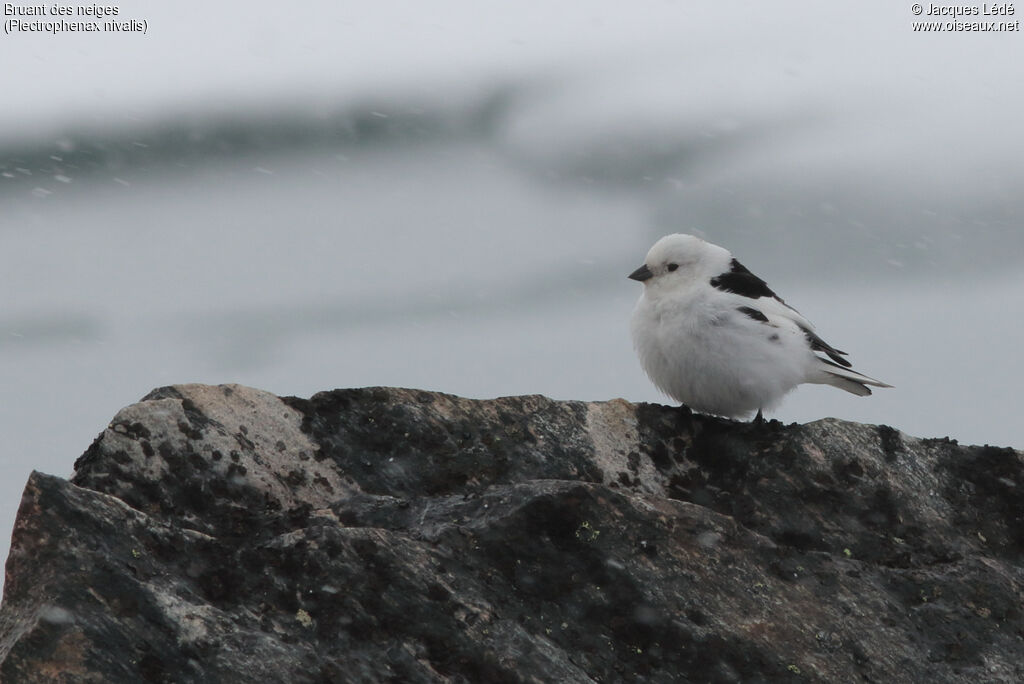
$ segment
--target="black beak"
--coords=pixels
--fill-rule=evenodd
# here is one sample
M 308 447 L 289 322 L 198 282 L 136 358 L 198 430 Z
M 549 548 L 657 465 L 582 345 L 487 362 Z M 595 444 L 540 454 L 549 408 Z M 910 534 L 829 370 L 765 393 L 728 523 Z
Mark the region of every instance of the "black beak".
M 629 275 L 628 278 L 638 281 L 643 282 L 653 277 L 654 274 L 649 269 L 646 264 L 645 264 Z

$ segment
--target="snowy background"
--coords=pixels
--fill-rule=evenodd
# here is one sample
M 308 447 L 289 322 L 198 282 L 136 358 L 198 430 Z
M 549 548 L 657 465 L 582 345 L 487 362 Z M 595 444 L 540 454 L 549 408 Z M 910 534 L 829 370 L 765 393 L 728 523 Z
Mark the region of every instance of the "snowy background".
M 120 19 L 146 19 L 149 34 L 0 35 L 0 549 L 3 558 L 24 482 L 32 468 L 68 477 L 74 461 L 120 408 L 165 384 L 235 382 L 300 397 L 335 387 L 399 384 L 481 398 L 533 392 L 565 399 L 663 401 L 641 372 L 631 349 L 627 319 L 641 287 L 626 278 L 656 239 L 667 232 L 694 232 L 725 246 L 816 324 L 824 339 L 849 352 L 855 368 L 897 386 L 864 399 L 823 387 L 801 387 L 774 416 L 800 422 L 827 416 L 892 425 L 910 434 L 1024 448 L 1021 393 L 1024 308 L 1024 37 L 1020 34 L 923 34 L 912 31 L 911 3 L 869 2 L 840 6 L 809 2 L 690 3 L 578 0 L 547 4 L 466 0 L 274 3 L 220 0 L 193 12 L 183 3 L 123 2 Z

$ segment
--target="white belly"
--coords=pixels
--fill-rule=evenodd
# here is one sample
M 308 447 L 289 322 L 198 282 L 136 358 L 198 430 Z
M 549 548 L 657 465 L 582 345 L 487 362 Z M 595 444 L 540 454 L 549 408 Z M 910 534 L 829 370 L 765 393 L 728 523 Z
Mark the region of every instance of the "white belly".
M 731 310 L 714 315 L 702 301 L 674 304 L 659 311 L 642 297 L 633 313 L 632 324 L 633 341 L 643 368 L 656 386 L 671 397 L 698 411 L 731 417 L 743 417 L 756 410 L 773 408 L 784 395 L 806 379 L 808 364 L 813 358 L 800 331 L 788 328 L 774 328 Z

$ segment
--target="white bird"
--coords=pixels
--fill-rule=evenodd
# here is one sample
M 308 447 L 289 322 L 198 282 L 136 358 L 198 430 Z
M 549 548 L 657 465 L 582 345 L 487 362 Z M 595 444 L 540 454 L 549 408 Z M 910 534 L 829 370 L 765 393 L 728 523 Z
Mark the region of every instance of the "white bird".
M 675 234 L 663 237 L 649 250 L 643 265 L 627 277 L 642 282 L 645 287 L 632 315 L 631 326 L 634 345 L 645 372 L 661 391 L 697 411 L 741 419 L 756 410 L 759 421 L 763 410 L 774 408 L 787 393 L 802 383 L 828 384 L 860 396 L 872 394 L 868 386 L 892 386 L 852 370 L 844 354 L 820 338 L 809 321 L 778 297 L 766 284 L 737 261 L 728 250 L 691 235 Z

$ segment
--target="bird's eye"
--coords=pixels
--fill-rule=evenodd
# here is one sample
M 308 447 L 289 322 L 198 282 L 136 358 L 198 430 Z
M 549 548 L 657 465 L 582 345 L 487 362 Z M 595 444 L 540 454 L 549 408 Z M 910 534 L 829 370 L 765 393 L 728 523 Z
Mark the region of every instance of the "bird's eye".
M 678 264 L 674 263 L 669 263 L 667 267 L 668 271 L 672 272 L 678 269 Z

